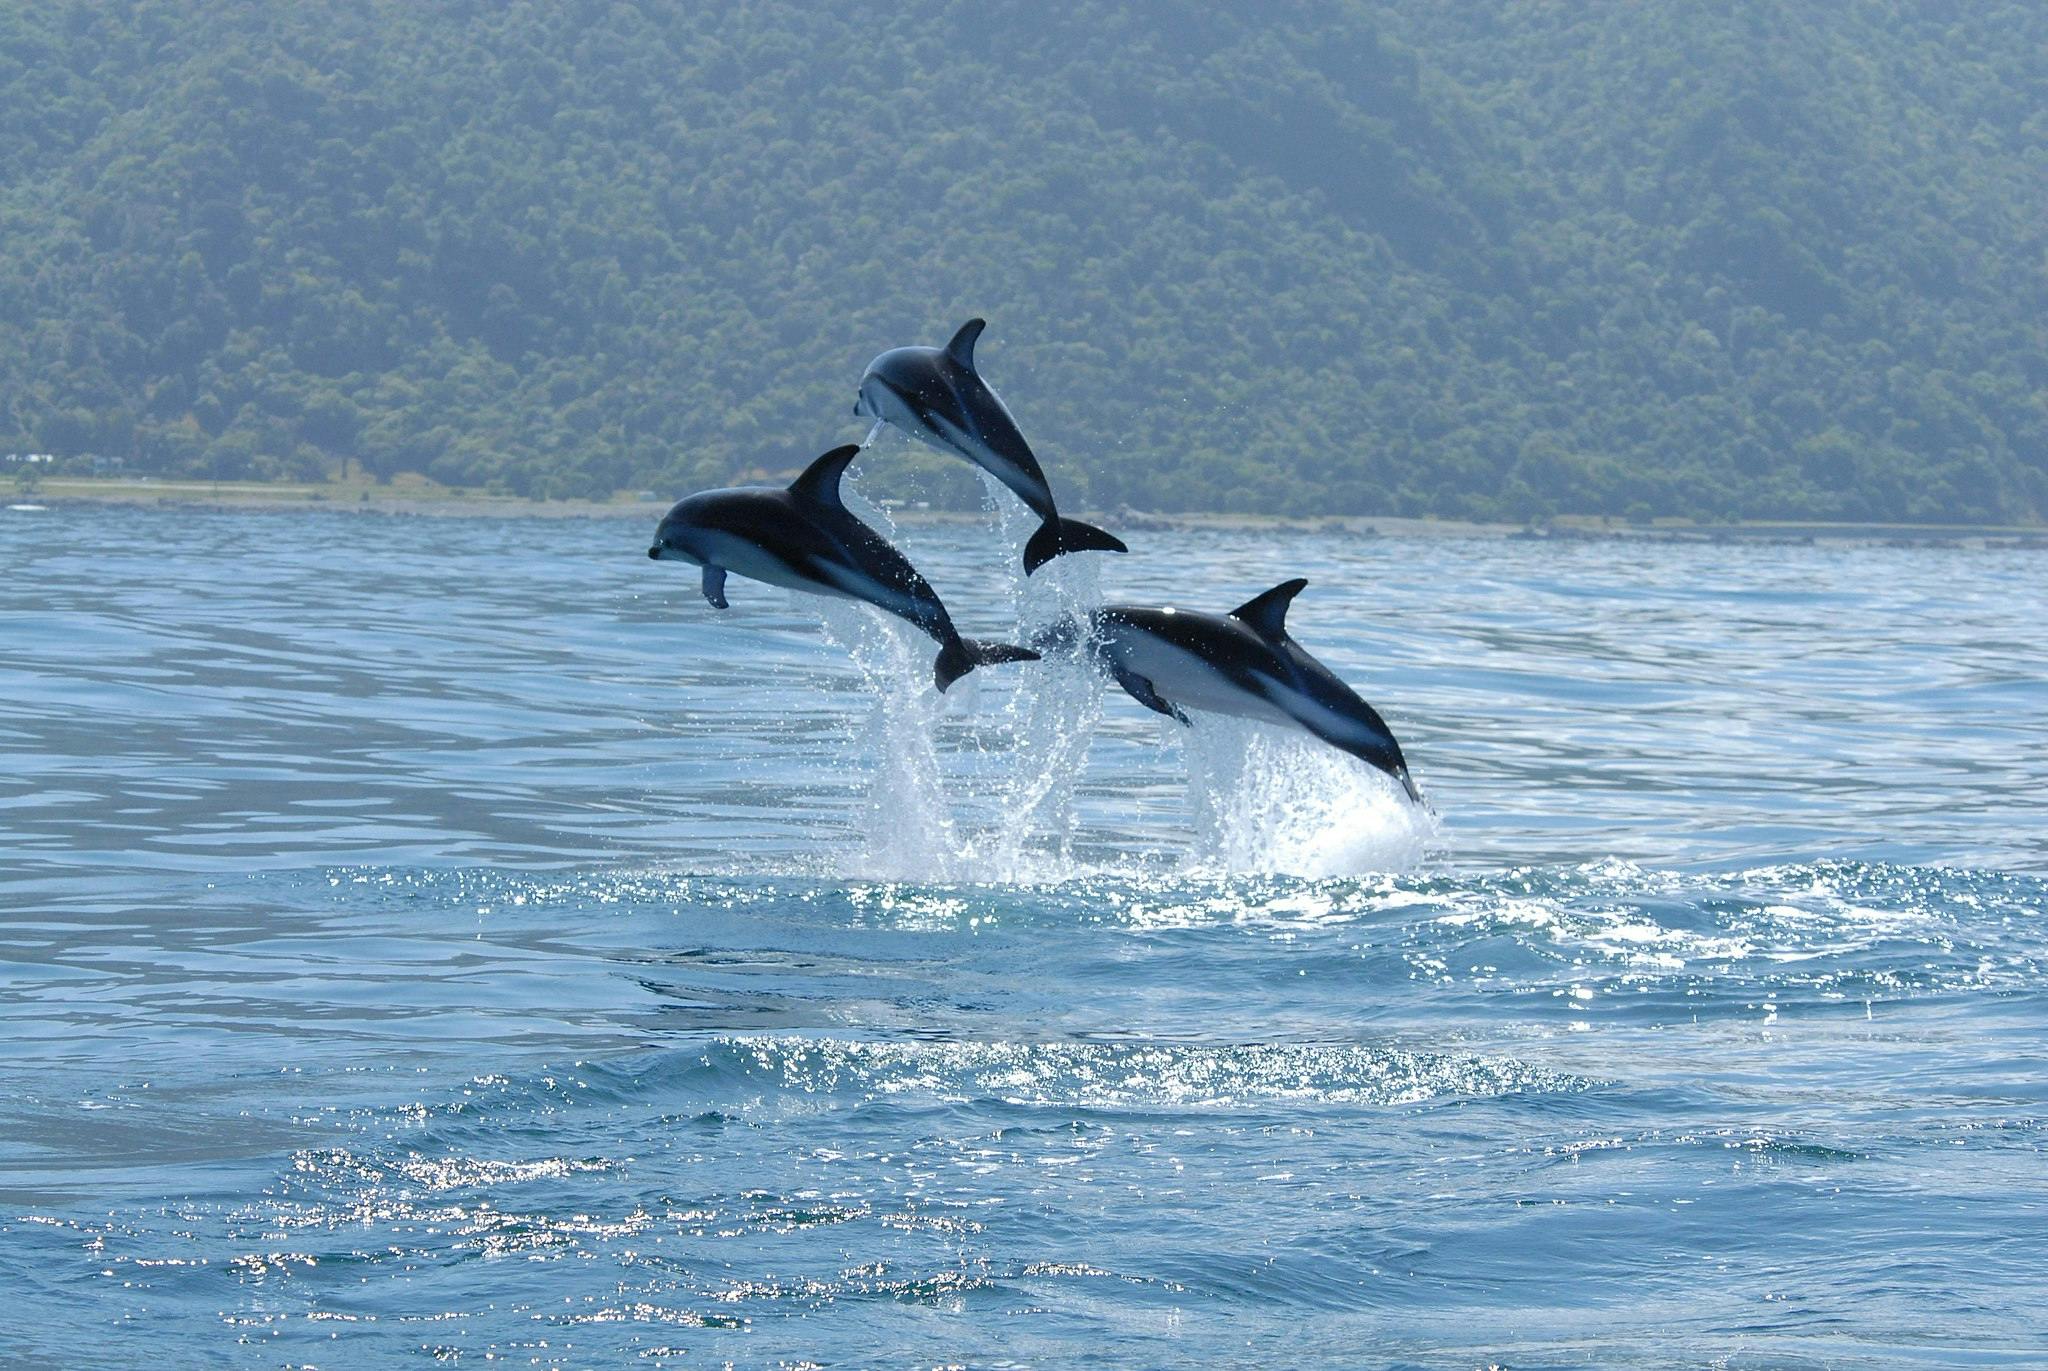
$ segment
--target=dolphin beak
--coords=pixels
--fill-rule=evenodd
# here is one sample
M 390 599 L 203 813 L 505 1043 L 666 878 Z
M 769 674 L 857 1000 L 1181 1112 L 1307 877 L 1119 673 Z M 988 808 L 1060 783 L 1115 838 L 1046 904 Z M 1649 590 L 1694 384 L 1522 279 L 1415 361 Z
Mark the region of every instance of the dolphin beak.
M 650 547 L 647 554 L 650 559 L 659 560 L 662 558 L 662 547 L 658 544 Z

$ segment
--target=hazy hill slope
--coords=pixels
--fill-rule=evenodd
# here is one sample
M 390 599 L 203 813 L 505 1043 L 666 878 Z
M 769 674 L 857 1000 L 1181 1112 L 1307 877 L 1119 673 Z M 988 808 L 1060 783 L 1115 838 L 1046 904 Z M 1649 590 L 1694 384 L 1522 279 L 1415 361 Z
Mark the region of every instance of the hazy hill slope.
M 1630 415 L 1677 427 L 1673 440 L 1635 450 L 1684 468 L 1687 450 L 1732 452 L 1752 510 L 1797 507 L 1845 517 L 2048 509 L 2048 432 L 2043 405 L 2048 349 L 2048 11 L 2026 5 L 1768 4 L 1751 1 L 1730 7 L 1515 4 L 1490 17 L 1471 7 L 1403 5 L 1399 31 L 1485 111 L 1549 203 L 1523 237 L 1536 283 L 1522 339 L 1545 350 L 1557 379 L 1599 378 L 1606 413 L 1580 412 L 1577 450 L 1629 454 Z
M 873 352 L 988 315 L 983 361 L 1062 484 L 1101 504 L 1286 511 L 1595 512 L 2029 518 L 2048 508 L 2041 60 L 2048 23 L 2023 6 L 1943 26 L 1907 4 L 1756 6 L 1727 18 L 1617 6 L 1515 5 L 1476 19 L 1425 3 L 859 5 L 398 4 L 311 7 L 168 0 L 0 13 L 0 445 L 115 453 L 163 471 L 308 471 L 336 458 L 549 494 L 719 481 L 857 437 L 852 386 Z

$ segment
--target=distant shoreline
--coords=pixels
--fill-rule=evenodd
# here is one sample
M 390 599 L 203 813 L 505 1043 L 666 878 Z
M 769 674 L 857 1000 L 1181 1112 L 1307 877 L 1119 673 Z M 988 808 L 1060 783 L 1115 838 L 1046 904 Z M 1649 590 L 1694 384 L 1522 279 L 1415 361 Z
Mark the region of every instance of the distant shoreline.
M 1449 519 L 1359 515 L 1307 517 L 1221 513 L 1167 513 L 1080 511 L 1092 519 L 1131 532 L 1190 530 L 1316 532 L 1395 537 L 1495 538 L 1561 542 L 1621 539 L 1715 543 L 1857 542 L 1910 545 L 2048 548 L 2048 526 L 1749 521 L 1705 524 L 1675 518 L 1633 523 L 1592 516 L 1562 516 L 1537 526 Z M 403 480 L 389 484 L 293 484 L 55 477 L 29 492 L 0 490 L 0 507 L 88 505 L 280 512 L 307 511 L 421 517 L 658 518 L 667 502 L 621 495 L 608 500 L 540 500 Z M 980 512 L 892 509 L 899 524 L 979 523 Z

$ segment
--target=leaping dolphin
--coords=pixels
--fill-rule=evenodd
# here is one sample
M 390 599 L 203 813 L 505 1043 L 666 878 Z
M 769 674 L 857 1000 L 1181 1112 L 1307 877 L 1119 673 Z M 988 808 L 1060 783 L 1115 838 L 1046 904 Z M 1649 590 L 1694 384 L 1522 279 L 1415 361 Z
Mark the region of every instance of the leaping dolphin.
M 1117 537 L 1083 522 L 1059 518 L 1041 467 L 1006 406 L 975 370 L 973 348 L 986 323 L 976 317 L 966 322 L 944 348 L 913 346 L 885 351 L 871 362 L 861 380 L 855 414 L 890 423 L 908 435 L 961 456 L 994 476 L 1037 514 L 1043 523 L 1025 545 L 1024 564 L 1027 576 L 1058 555 L 1082 550 L 1128 551 Z
M 962 638 L 935 591 L 906 558 L 845 507 L 840 492 L 841 476 L 862 448 L 848 444 L 821 455 L 786 489 L 755 487 L 714 490 L 693 495 L 676 504 L 661 521 L 648 557 L 658 560 L 682 560 L 703 567 L 702 594 L 717 609 L 729 607 L 723 590 L 728 570 L 767 584 L 867 603 L 910 622 L 942 645 L 934 666 L 935 685 L 942 692 L 974 667 L 997 662 L 1035 660 L 1039 654 L 1026 648 Z
M 1142 705 L 1189 725 L 1186 708 L 1292 725 L 1392 776 L 1413 802 L 1423 802 L 1398 743 L 1380 714 L 1291 637 L 1284 622 L 1290 602 L 1308 583 L 1299 577 L 1279 585 L 1225 615 L 1138 606 L 1107 606 L 1080 618 L 1064 620 L 1041 632 L 1033 644 L 1042 650 L 1088 651 L 1098 666 Z

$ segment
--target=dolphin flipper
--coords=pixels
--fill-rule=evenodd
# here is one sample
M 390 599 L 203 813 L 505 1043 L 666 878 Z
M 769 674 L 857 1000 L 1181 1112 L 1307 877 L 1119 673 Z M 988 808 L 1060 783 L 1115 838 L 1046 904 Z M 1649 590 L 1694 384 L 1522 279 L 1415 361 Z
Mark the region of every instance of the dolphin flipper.
M 1093 550 L 1127 552 L 1127 546 L 1112 534 L 1078 520 L 1062 519 L 1056 517 L 1044 523 L 1027 542 L 1022 556 L 1027 576 L 1058 556 L 1073 552 Z
M 1142 705 L 1158 713 L 1174 718 L 1183 725 L 1191 727 L 1191 720 L 1176 706 L 1160 697 L 1149 679 L 1112 661 L 1107 664 L 1116 683 Z
M 724 588 L 727 572 L 725 568 L 709 565 L 703 567 L 702 580 L 702 591 L 704 596 L 713 607 L 723 610 L 729 608 L 724 592 Z

